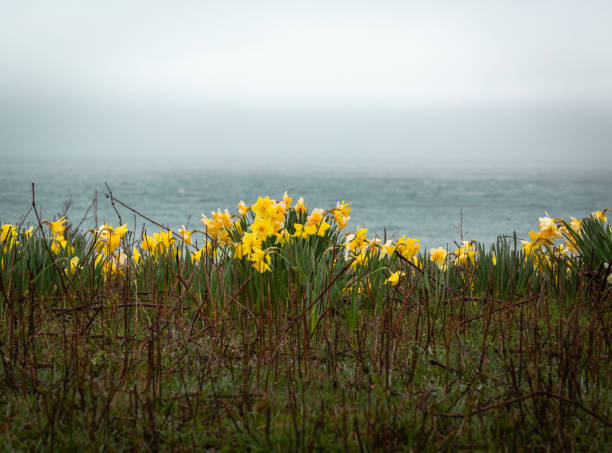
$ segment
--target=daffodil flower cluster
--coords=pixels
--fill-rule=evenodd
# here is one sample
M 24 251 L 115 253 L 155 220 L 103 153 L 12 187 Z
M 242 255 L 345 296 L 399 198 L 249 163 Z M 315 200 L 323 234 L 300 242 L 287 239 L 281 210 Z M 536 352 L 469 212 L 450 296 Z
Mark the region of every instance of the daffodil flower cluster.
M 19 245 L 19 241 L 17 240 L 19 235 L 19 230 L 18 226 L 11 224 L 5 224 L 0 227 L 0 251 L 2 251 L 2 255 L 11 250 L 15 246 Z M 32 236 L 33 227 L 30 227 L 22 233 L 26 240 Z M 4 270 L 4 258 L 0 259 L 0 269 Z
M 367 236 L 368 229 L 359 227 L 355 233 L 347 234 L 344 242 L 345 254 L 345 259 L 353 259 L 350 265 L 352 271 L 357 272 L 362 268 L 370 267 L 370 263 L 385 263 L 385 267 L 389 268 L 392 259 L 399 257 L 407 261 L 411 261 L 417 266 L 417 254 L 420 248 L 419 240 L 402 236 L 395 241 L 389 239 L 383 244 L 379 238 L 368 239 Z M 399 284 L 401 278 L 406 275 L 404 271 L 399 271 L 393 272 L 389 270 L 390 275 L 384 283 L 396 286 Z M 368 277 L 365 281 L 360 283 L 357 293 L 362 294 L 371 290 L 371 283 Z M 349 290 L 348 293 L 353 292 Z
M 17 229 L 15 225 L 10 224 L 6 224 L 1 226 L 0 233 L 0 244 L 4 247 L 11 248 L 15 244 L 17 235 L 16 233 Z
M 294 240 L 305 240 L 312 236 L 324 237 L 332 227 L 332 222 L 336 223 L 337 230 L 344 228 L 349 219 L 350 203 L 338 202 L 337 207 L 331 210 L 313 209 L 310 215 L 302 197 L 292 206 L 293 199 L 285 192 L 279 202 L 268 197 L 258 197 L 256 202 L 249 206 L 242 200 L 238 205 L 238 215 L 232 216 L 228 210 L 213 212 L 211 218 L 202 214 L 202 222 L 205 227 L 205 233 L 210 240 L 206 241 L 204 247 L 192 253 L 193 261 L 199 261 L 203 255 L 215 257 L 221 248 L 236 260 L 246 259 L 257 272 L 263 273 L 271 270 L 271 255 L 276 247 L 282 247 Z
M 232 216 L 228 210 L 213 212 L 210 218 L 202 214 L 202 220 L 207 238 L 202 248 L 192 253 L 192 260 L 199 261 L 203 256 L 216 257 L 221 249 L 235 260 L 246 259 L 257 272 L 263 273 L 271 270 L 271 256 L 277 247 L 282 247 L 294 240 L 305 240 L 312 236 L 325 238 L 334 223 L 337 231 L 345 227 L 350 217 L 350 203 L 338 202 L 336 207 L 327 211 L 316 208 L 309 213 L 302 197 L 292 206 L 293 199 L 285 192 L 279 202 L 268 197 L 258 197 L 256 202 L 249 206 L 242 200 L 238 205 L 238 215 Z
M 18 244 L 17 238 L 19 233 L 19 229 L 18 226 L 11 224 L 5 224 L 0 227 L 0 246 L 5 247 L 9 249 Z M 27 240 L 32 236 L 33 227 L 31 225 L 27 230 L 23 231 L 23 234 Z
M 227 209 L 222 213 L 220 209 L 217 212 L 213 212 L 210 219 L 204 215 L 202 215 L 202 222 L 206 228 L 207 235 L 214 241 L 221 244 L 226 244 L 230 243 L 229 230 L 233 224 L 232 216 L 230 214 Z
M 462 245 L 458 248 L 457 248 L 453 254 L 455 257 L 454 264 L 459 265 L 466 265 L 470 264 L 474 266 L 477 255 L 477 251 L 474 246 L 475 241 L 462 241 Z
M 550 264 L 551 255 L 561 260 L 569 255 L 576 255 L 579 253 L 576 247 L 575 235 L 579 237 L 582 235 L 582 227 L 584 219 L 580 220 L 570 216 L 570 222 L 565 222 L 559 218 L 552 218 L 548 215 L 544 217 L 540 217 L 538 223 L 539 231 L 529 230 L 529 241 L 525 240 L 521 241 L 524 253 L 525 259 L 531 259 L 535 266 L 542 268 Z M 598 210 L 591 213 L 591 218 L 599 221 L 606 226 L 608 221 L 606 216 L 607 210 L 600 211 Z
M 148 235 L 144 234 L 141 243 L 141 249 L 146 252 L 147 252 L 152 256 L 159 255 L 163 255 L 173 250 L 175 241 L 174 240 L 172 231 L 165 232 L 161 231 L 159 233 L 155 233 L 152 235 Z
M 96 252 L 95 265 L 101 265 L 105 274 L 121 272 L 125 269 L 128 261 L 128 257 L 124 250 L 120 247 L 122 239 L 128 232 L 127 224 L 116 227 L 105 223 L 94 231 L 94 247 Z M 74 274 L 78 261 L 73 258 L 70 262 L 70 272 Z

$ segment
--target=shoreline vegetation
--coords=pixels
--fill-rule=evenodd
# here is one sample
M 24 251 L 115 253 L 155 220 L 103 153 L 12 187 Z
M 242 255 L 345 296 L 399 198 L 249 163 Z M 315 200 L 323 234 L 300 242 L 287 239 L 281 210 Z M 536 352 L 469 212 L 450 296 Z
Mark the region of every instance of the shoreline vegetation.
M 461 238 L 456 248 L 422 250 L 417 239 L 404 236 L 394 239 L 368 237 L 368 228 L 349 228 L 351 204 L 343 201 L 329 209 L 310 208 L 303 199 L 258 197 L 253 204 L 240 203 L 235 214 L 225 210 L 202 216 L 201 229 L 172 231 L 108 194 L 112 206 L 121 205 L 161 230 L 137 235 L 119 217 L 117 227 L 107 223 L 88 230 L 60 214 L 55 220 L 39 218 L 32 187 L 33 226 L 0 225 L 0 444 L 3 450 L 274 451 L 487 451 L 500 450 L 603 451 L 612 449 L 612 232 L 605 209 L 583 219 L 542 217 L 527 240 L 502 236 L 490 247 Z

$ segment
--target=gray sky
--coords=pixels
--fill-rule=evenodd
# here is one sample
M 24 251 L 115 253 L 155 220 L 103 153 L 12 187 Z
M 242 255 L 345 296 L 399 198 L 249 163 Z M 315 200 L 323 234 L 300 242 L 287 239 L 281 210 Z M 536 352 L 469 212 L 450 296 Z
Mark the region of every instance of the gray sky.
M 193 156 L 203 152 L 200 145 L 238 153 L 261 147 L 284 149 L 301 136 L 313 137 L 311 145 L 319 148 L 330 137 L 339 150 L 355 143 L 341 140 L 357 128 L 365 142 L 369 141 L 362 127 L 369 120 L 367 114 L 351 125 L 342 113 L 377 112 L 397 123 L 396 129 L 377 128 L 371 133 L 390 140 L 370 140 L 371 146 L 359 150 L 366 155 L 379 145 L 383 156 L 404 155 L 402 119 L 415 118 L 420 110 L 444 112 L 446 124 L 454 123 L 448 112 L 485 111 L 519 111 L 570 112 L 561 123 L 542 112 L 539 118 L 555 126 L 577 124 L 575 142 L 594 133 L 585 129 L 583 111 L 596 110 L 601 127 L 585 148 L 604 160 L 612 138 L 605 126 L 612 110 L 612 1 L 386 1 L 368 2 L 166 1 L 5 1 L 0 2 L 0 102 L 0 117 L 7 126 L 0 134 L 0 155 L 13 156 L 17 150 L 36 156 L 46 144 L 70 155 L 93 145 L 121 147 L 128 154 L 156 144 L 168 147 L 178 142 Z M 253 123 L 236 110 L 259 120 L 268 134 L 251 132 L 248 141 L 240 142 L 230 131 Z M 282 113 L 290 110 L 297 117 L 287 128 L 306 123 L 310 133 L 280 134 L 270 125 L 293 118 Z M 460 149 L 477 157 L 479 121 L 478 113 L 466 128 L 472 136 Z M 217 121 L 208 142 L 199 134 L 201 128 L 190 119 L 195 115 Z M 540 138 L 531 146 L 546 158 L 545 147 L 555 145 L 553 138 Z M 327 114 L 334 127 L 303 118 L 316 118 Z M 155 137 L 156 131 L 173 126 L 178 133 Z M 109 133 L 133 144 L 107 142 Z M 501 132 L 501 136 L 522 132 L 520 126 Z M 176 115 L 150 114 L 154 110 L 174 111 Z M 427 148 L 427 136 L 419 137 L 420 149 Z M 129 139 L 119 122 L 136 136 Z M 344 122 L 332 123 L 338 114 Z M 487 153 L 496 140 L 491 136 Z M 230 111 L 234 116 L 213 113 Z

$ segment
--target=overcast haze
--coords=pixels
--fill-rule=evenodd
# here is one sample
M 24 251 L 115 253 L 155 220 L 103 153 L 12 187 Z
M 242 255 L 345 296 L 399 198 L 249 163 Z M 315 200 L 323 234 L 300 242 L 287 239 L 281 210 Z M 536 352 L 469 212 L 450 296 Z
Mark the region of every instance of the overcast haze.
M 372 2 L 161 2 L 5 1 L 0 8 L 0 155 L 3 159 L 120 157 L 126 159 L 158 158 L 236 165 L 234 160 L 298 163 L 309 159 L 334 163 L 356 158 L 363 161 L 438 164 L 455 162 L 504 165 L 523 163 L 612 168 L 612 1 L 568 2 L 560 1 Z

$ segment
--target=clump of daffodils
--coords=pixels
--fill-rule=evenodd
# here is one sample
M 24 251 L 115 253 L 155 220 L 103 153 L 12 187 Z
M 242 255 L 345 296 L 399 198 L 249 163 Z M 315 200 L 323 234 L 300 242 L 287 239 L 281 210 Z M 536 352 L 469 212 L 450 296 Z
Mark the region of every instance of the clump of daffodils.
M 467 265 L 469 264 L 474 265 L 476 260 L 477 255 L 477 251 L 474 246 L 475 242 L 473 241 L 463 241 L 461 246 L 455 250 L 453 254 L 455 257 L 454 264 L 459 265 Z
M 0 270 L 4 270 L 4 255 L 20 243 L 18 239 L 20 236 L 26 240 L 30 239 L 32 235 L 33 227 L 30 227 L 26 230 L 20 233 L 18 226 L 11 224 L 5 224 L 0 226 L 0 251 L 2 256 L 0 259 Z
M 0 247 L 7 249 L 10 249 L 14 246 L 19 244 L 18 237 L 21 234 L 25 237 L 26 240 L 31 238 L 33 229 L 31 226 L 27 229 L 20 234 L 18 226 L 11 224 L 5 224 L 0 227 Z
M 149 235 L 144 234 L 141 243 L 141 249 L 152 256 L 157 256 L 166 254 L 174 249 L 174 244 L 173 231 L 162 232 L 161 230 L 160 232 Z
M 229 238 L 228 229 L 232 228 L 233 222 L 232 217 L 227 209 L 223 212 L 220 210 L 213 212 L 211 218 L 209 218 L 203 215 L 201 220 L 206 229 L 206 234 L 214 241 L 224 244 L 229 243 Z

